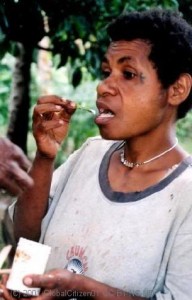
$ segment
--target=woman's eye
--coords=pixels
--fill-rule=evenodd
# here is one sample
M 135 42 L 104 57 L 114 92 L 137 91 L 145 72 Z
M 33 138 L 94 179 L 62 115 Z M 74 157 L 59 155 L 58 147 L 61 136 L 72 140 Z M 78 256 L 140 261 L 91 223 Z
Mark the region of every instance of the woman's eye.
M 104 79 L 110 76 L 110 71 L 106 70 L 103 70 L 101 71 L 102 79 Z
M 123 74 L 125 79 L 130 80 L 136 77 L 136 74 L 130 71 L 124 71 Z

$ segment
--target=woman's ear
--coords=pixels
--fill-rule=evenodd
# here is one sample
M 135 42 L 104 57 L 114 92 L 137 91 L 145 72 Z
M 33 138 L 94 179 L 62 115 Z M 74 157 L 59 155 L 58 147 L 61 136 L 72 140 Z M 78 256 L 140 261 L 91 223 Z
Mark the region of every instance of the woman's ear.
M 192 79 L 190 74 L 186 73 L 182 73 L 178 79 L 169 87 L 169 98 L 168 102 L 172 105 L 175 106 L 177 106 L 184 101 L 185 101 L 189 94 L 191 90 L 192 84 Z

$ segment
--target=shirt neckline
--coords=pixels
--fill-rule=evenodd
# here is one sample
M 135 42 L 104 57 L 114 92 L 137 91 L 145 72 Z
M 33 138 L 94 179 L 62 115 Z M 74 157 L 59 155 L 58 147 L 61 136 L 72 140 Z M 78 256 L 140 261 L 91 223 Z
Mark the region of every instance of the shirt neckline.
M 122 142 L 116 142 L 111 146 L 105 154 L 101 162 L 99 172 L 99 182 L 101 189 L 104 194 L 110 201 L 115 202 L 121 203 L 132 202 L 140 200 L 157 192 L 163 189 L 167 186 L 176 178 L 185 171 L 188 166 L 191 165 L 192 167 L 192 157 L 190 156 L 186 157 L 168 176 L 164 177 L 161 181 L 154 185 L 149 187 L 142 191 L 130 192 L 120 192 L 112 190 L 108 178 L 108 167 L 110 159 L 111 156 L 113 152 L 117 150 L 122 146 Z

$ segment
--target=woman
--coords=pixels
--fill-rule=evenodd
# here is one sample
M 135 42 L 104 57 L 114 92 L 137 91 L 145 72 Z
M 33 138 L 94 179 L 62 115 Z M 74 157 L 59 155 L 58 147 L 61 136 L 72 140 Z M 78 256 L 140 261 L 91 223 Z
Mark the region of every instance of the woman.
M 57 170 L 52 178 L 55 157 L 61 143 L 67 135 L 70 119 L 76 108 L 75 103 L 55 96 L 42 97 L 35 108 L 33 130 L 37 145 L 37 154 L 30 173 L 35 183 L 34 187 L 25 191 L 15 204 L 14 221 L 16 239 L 21 236 L 35 240 L 39 240 L 53 248 L 47 269 L 55 269 L 42 276 L 32 275 L 24 279 L 25 284 L 49 289 L 48 293 L 43 293 L 36 299 L 52 299 L 56 297 L 105 300 L 106 299 L 159 299 L 191 300 L 192 294 L 191 282 L 192 278 L 192 220 L 191 216 L 192 200 L 192 160 L 188 153 L 178 145 L 175 130 L 175 122 L 184 116 L 191 107 L 192 42 L 192 28 L 178 14 L 164 10 L 150 10 L 146 12 L 134 12 L 123 15 L 116 19 L 108 28 L 110 43 L 102 63 L 103 79 L 97 89 L 97 101 L 98 113 L 94 122 L 99 126 L 101 137 L 90 139 Z

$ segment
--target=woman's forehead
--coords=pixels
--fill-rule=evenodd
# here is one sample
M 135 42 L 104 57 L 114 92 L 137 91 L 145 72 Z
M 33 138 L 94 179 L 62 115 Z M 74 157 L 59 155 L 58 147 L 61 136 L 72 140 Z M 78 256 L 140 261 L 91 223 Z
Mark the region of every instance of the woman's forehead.
M 109 46 L 106 52 L 104 62 L 105 60 L 116 59 L 121 61 L 119 62 L 122 62 L 126 60 L 135 61 L 133 60 L 148 58 L 151 49 L 150 45 L 146 42 L 142 40 L 137 40 L 127 41 L 122 40 L 118 41 L 112 41 Z

